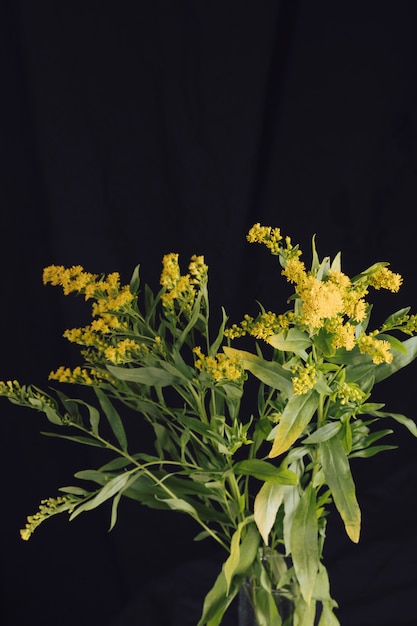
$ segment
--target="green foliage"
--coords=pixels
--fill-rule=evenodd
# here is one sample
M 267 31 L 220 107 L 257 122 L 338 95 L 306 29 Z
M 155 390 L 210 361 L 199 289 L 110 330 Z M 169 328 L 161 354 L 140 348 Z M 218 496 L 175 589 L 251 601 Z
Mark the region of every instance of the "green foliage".
M 129 286 L 121 286 L 117 274 L 98 277 L 78 268 L 46 267 L 43 280 L 93 300 L 91 325 L 65 332 L 68 339 L 82 346 L 84 365 L 72 370 L 63 367 L 50 374 L 53 381 L 87 385 L 94 390 L 96 402 L 91 404 L 56 391 L 52 395 L 32 386 L 23 386 L 15 381 L 0 382 L 0 393 L 13 403 L 43 412 L 55 430 L 44 434 L 103 449 L 106 455 L 102 467 L 77 470 L 73 476 L 81 483 L 60 488 L 63 495 L 43 502 L 37 515 L 29 517 L 21 536 L 26 540 L 37 526 L 52 515 L 67 511 L 70 519 L 111 501 L 110 529 L 116 524 L 119 504 L 124 496 L 150 508 L 175 511 L 191 517 L 196 523 L 196 540 L 212 539 L 225 549 L 225 563 L 206 599 L 198 626 L 216 626 L 245 582 L 259 626 L 283 626 L 284 618 L 272 595 L 278 593 L 294 602 L 294 624 L 313 626 L 320 611 L 319 626 L 336 626 L 338 622 L 322 555 L 329 507 L 334 504 L 353 543 L 359 541 L 361 516 L 349 459 L 369 457 L 394 447 L 380 442 L 392 432 L 385 420 L 400 423 L 417 437 L 416 423 L 404 415 L 382 411 L 385 404 L 369 400 L 375 385 L 411 363 L 417 357 L 417 336 L 400 341 L 397 334 L 415 335 L 417 320 L 406 307 L 388 317 L 380 329 L 368 331 L 372 306 L 365 300 L 371 288 L 397 291 L 402 279 L 380 262 L 350 279 L 341 272 L 340 255 L 320 262 L 313 239 L 312 267 L 308 272 L 299 258 L 302 252 L 276 230 L 256 224 L 248 234 L 248 241 L 265 244 L 278 258 L 285 278 L 295 286 L 290 309 L 281 314 L 261 310 L 256 318 L 246 315 L 240 324 L 229 325 L 224 310 L 218 328 L 211 327 L 206 267 L 202 257 L 192 257 L 187 274 L 181 275 L 177 254 L 164 256 L 160 291 L 155 294 L 146 284 L 142 290 L 137 266 Z M 132 411 L 148 424 L 154 437 L 154 448 L 144 450 L 128 433 Z M 244 391 L 257 385 L 257 404 L 253 407 Z M 244 350 L 239 345 L 242 336 L 248 335 Z

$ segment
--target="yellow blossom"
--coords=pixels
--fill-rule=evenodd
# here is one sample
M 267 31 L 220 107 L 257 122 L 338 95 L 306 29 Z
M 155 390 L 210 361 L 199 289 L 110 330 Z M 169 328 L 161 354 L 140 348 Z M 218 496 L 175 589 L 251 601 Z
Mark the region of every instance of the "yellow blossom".
M 225 336 L 230 339 L 234 339 L 249 334 L 255 338 L 267 341 L 273 335 L 288 329 L 293 317 L 292 313 L 282 314 L 277 314 L 269 311 L 259 314 L 256 319 L 246 314 L 240 324 L 233 324 L 230 328 L 225 330 Z
M 337 392 L 337 397 L 339 398 L 342 405 L 345 405 L 351 402 L 357 403 L 361 403 L 365 399 L 366 395 L 364 391 L 360 389 L 358 385 L 354 383 L 349 383 L 343 382 L 338 385 Z
M 134 354 L 138 352 L 142 347 L 133 340 L 129 339 L 125 339 L 120 341 L 114 346 L 109 346 L 104 350 L 104 354 L 105 358 L 115 364 L 125 363 L 131 360 Z
M 72 512 L 74 506 L 79 500 L 76 496 L 70 495 L 66 495 L 64 496 L 60 496 L 56 498 L 50 498 L 42 500 L 39 507 L 39 510 L 33 515 L 28 516 L 25 528 L 20 531 L 21 537 L 25 541 L 29 539 L 38 526 L 44 521 L 54 515 L 66 511 Z
M 181 275 L 179 265 L 179 256 L 176 252 L 164 255 L 162 263 L 163 263 L 163 267 L 160 279 L 160 284 L 168 290 L 173 289 L 180 278 Z
M 338 270 L 330 269 L 327 275 L 327 280 L 332 283 L 333 283 L 339 287 L 343 290 L 345 290 L 350 287 L 351 283 L 350 279 L 347 275 L 342 272 Z
M 297 258 L 296 257 L 288 259 L 285 266 L 281 273 L 286 277 L 288 282 L 297 284 L 304 280 L 306 276 L 305 264 Z
M 229 357 L 225 354 L 220 353 L 215 356 L 207 356 L 203 354 L 201 348 L 198 346 L 193 349 L 194 354 L 196 355 L 195 366 L 198 370 L 203 371 L 211 377 L 214 382 L 235 381 L 241 379 L 244 374 L 243 367 L 239 356 L 233 357 Z
M 356 327 L 349 322 L 343 323 L 343 318 L 339 316 L 325 324 L 325 329 L 333 335 L 332 343 L 333 349 L 344 348 L 347 350 L 351 350 L 355 347 L 356 337 L 355 335 L 356 331 Z
M 277 255 L 280 253 L 281 247 L 279 242 L 283 239 L 279 228 L 274 228 L 267 226 L 261 226 L 259 222 L 252 226 L 247 235 L 247 241 L 251 243 L 260 243 L 265 245 L 270 250 L 272 254 Z
M 358 338 L 357 342 L 359 349 L 362 354 L 369 354 L 375 364 L 388 363 L 392 363 L 393 356 L 390 343 L 385 340 L 379 340 L 372 334 L 368 335 L 364 334 Z
M 373 287 L 378 290 L 382 288 L 390 291 L 395 293 L 398 292 L 403 280 L 401 275 L 393 272 L 386 267 L 381 267 L 375 273 L 370 274 L 369 279 L 369 284 Z
M 191 257 L 191 261 L 188 268 L 191 276 L 191 283 L 196 284 L 201 284 L 207 279 L 208 271 L 208 267 L 204 261 L 204 256 L 198 256 L 194 255 Z
M 298 365 L 293 367 L 292 371 L 294 375 L 292 378 L 293 386 L 293 395 L 301 395 L 313 388 L 315 383 L 317 379 L 317 373 L 315 367 L 311 364 L 306 365 Z
M 55 371 L 50 372 L 49 377 L 50 380 L 56 380 L 61 383 L 72 383 L 70 384 L 78 383 L 92 385 L 93 381 L 87 369 L 78 366 L 73 369 L 63 366 L 61 366 Z
M 323 327 L 324 319 L 334 317 L 339 314 L 343 313 L 344 309 L 343 295 L 339 287 L 333 283 L 318 280 L 315 276 L 307 276 L 302 282 L 299 288 L 299 293 L 302 303 L 302 317 L 303 321 L 306 325 L 317 329 Z

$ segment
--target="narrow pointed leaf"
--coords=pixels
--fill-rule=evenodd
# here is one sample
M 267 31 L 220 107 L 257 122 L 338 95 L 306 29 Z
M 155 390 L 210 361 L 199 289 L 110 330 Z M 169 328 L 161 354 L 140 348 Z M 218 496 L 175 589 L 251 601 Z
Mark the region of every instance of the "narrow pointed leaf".
M 270 459 L 287 451 L 302 433 L 311 420 L 318 406 L 320 396 L 313 390 L 310 391 L 302 395 L 292 395 L 289 400 L 282 414 L 275 433 L 275 437 L 272 448 L 269 454 Z
M 81 513 L 96 508 L 115 495 L 124 488 L 130 477 L 129 473 L 124 474 L 118 475 L 105 484 L 101 490 L 91 499 L 85 502 L 81 505 L 77 507 L 70 517 L 70 521 Z
M 229 347 L 222 348 L 227 356 L 239 356 L 242 360 L 244 369 L 250 372 L 262 382 L 272 388 L 283 391 L 286 395 L 290 395 L 292 390 L 291 373 L 283 368 L 279 363 L 265 360 L 261 357 L 245 351 L 236 349 Z
M 256 496 L 254 503 L 254 514 L 255 522 L 257 526 L 265 545 L 268 545 L 268 538 L 275 521 L 277 513 L 283 501 L 285 493 L 285 486 L 283 485 L 265 482 Z
M 294 515 L 290 537 L 291 551 L 294 568 L 300 587 L 301 593 L 307 605 L 310 605 L 317 578 L 319 566 L 318 531 L 315 490 L 310 484 L 302 495 Z
M 393 359 L 391 363 L 383 363 L 377 366 L 375 370 L 375 382 L 379 382 L 389 377 L 397 371 L 411 363 L 417 356 L 417 335 L 402 342 L 403 347 L 406 349 L 406 353 L 400 352 L 394 350 L 393 355 Z
M 237 462 L 234 466 L 234 470 L 236 474 L 250 475 L 256 478 L 273 483 L 294 485 L 298 483 L 298 478 L 296 474 L 290 470 L 286 468 L 277 467 L 269 462 L 258 459 L 250 459 Z
M 95 391 L 102 409 L 106 416 L 113 432 L 123 451 L 127 451 L 127 440 L 124 426 L 119 414 L 105 393 L 100 389 L 96 387 Z
M 356 491 L 347 456 L 340 438 L 337 436 L 329 440 L 320 443 L 321 457 L 323 469 L 326 481 L 332 493 L 335 505 L 344 523 L 347 534 L 353 542 L 357 543 L 359 540 L 361 521 L 361 516 L 359 506 L 356 497 Z
M 149 386 L 155 386 L 162 387 L 182 383 L 182 377 L 171 373 L 161 368 L 148 366 L 150 367 L 131 368 L 125 367 L 108 365 L 107 368 L 114 377 L 120 380 L 128 381 Z

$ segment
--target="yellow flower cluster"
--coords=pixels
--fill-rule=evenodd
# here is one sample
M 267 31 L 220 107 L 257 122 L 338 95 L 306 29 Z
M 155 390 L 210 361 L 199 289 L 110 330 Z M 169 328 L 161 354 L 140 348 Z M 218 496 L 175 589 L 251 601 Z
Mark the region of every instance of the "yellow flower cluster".
M 345 324 L 342 316 L 337 316 L 326 323 L 326 330 L 332 334 L 332 346 L 334 349 L 343 348 L 347 350 L 351 350 L 355 347 L 356 339 L 356 327 L 348 321 Z
M 82 384 L 93 385 L 94 380 L 91 376 L 91 372 L 84 368 L 78 366 L 73 369 L 67 367 L 61 366 L 55 371 L 50 372 L 49 377 L 50 380 L 55 380 L 62 383 L 69 383 L 73 384 L 78 383 Z
M 256 318 L 246 314 L 240 324 L 234 324 L 223 332 L 226 338 L 233 339 L 244 336 L 248 334 L 258 339 L 267 340 L 273 335 L 288 329 L 293 317 L 292 312 L 278 315 L 270 311 L 259 314 Z
M 266 226 L 261 226 L 259 222 L 252 226 L 247 235 L 247 241 L 251 243 L 263 243 L 270 250 L 272 254 L 277 255 L 280 253 L 281 249 L 280 243 L 282 239 L 281 233 L 279 228 L 274 228 Z
M 417 330 L 417 313 L 416 315 L 406 316 L 406 322 L 402 330 L 410 334 L 414 334 Z
M 282 242 L 283 238 L 279 229 L 261 225 L 257 222 L 250 230 L 247 236 L 247 241 L 265 244 L 273 254 L 279 254 L 283 274 L 289 283 L 294 283 L 298 304 L 295 308 L 296 313 L 291 320 L 288 313 L 283 316 L 275 316 L 282 327 L 278 329 L 268 312 L 255 321 L 247 315 L 240 325 L 234 325 L 226 331 L 226 336 L 231 339 L 243 336 L 248 333 L 259 339 L 266 339 L 273 334 L 286 329 L 283 319 L 289 324 L 297 325 L 314 334 L 323 328 L 332 336 L 331 342 L 334 349 L 343 348 L 351 351 L 357 343 L 361 352 L 370 354 L 375 363 L 389 362 L 393 359 L 389 343 L 377 339 L 372 335 L 357 333 L 357 325 L 366 319 L 368 308 L 365 298 L 369 287 L 397 292 L 402 282 L 402 277 L 381 264 L 364 273 L 353 282 L 347 275 L 336 269 L 323 266 L 307 271 L 305 265 L 299 258 L 302 254 L 298 247 L 293 247 L 289 238 L 285 238 L 285 247 Z M 406 332 L 413 334 L 417 328 L 417 319 L 409 319 L 402 328 Z
M 236 381 L 241 379 L 244 375 L 244 370 L 239 356 L 233 357 L 229 357 L 225 354 L 218 354 L 215 356 L 207 356 L 203 354 L 201 348 L 198 346 L 193 349 L 195 356 L 195 367 L 199 370 L 206 373 L 214 382 Z
M 293 395 L 301 395 L 313 388 L 316 382 L 317 378 L 317 373 L 314 365 L 310 364 L 304 365 L 296 365 L 292 370 L 294 376 L 292 377 L 293 389 Z
M 298 284 L 298 293 L 302 302 L 302 312 L 301 312 L 303 323 L 308 327 L 319 329 L 324 325 L 324 320 L 335 317 L 344 312 L 344 304 L 342 291 L 338 285 L 328 281 L 321 281 L 311 275 L 306 275 L 302 281 Z
M 366 303 L 363 296 L 368 292 L 362 284 L 356 285 L 351 283 L 349 277 L 339 271 L 329 270 L 325 280 L 321 280 L 314 275 L 305 271 L 304 266 L 298 259 L 292 259 L 286 265 L 282 273 L 286 276 L 287 280 L 296 284 L 296 289 L 301 302 L 300 321 L 306 326 L 316 330 L 326 325 L 327 320 L 341 320 L 345 316 L 357 322 L 363 321 L 366 316 Z M 339 332 L 338 343 L 342 345 L 341 340 L 341 326 L 339 321 L 337 326 Z M 348 327 L 346 338 L 350 338 L 351 329 Z
M 342 405 L 345 405 L 351 402 L 358 403 L 362 402 L 366 396 L 365 392 L 355 383 L 349 383 L 343 382 L 338 385 L 337 392 L 337 397 L 339 398 Z
M 284 268 L 281 273 L 286 277 L 288 282 L 297 284 L 305 277 L 306 273 L 306 268 L 304 263 L 297 257 L 288 259 Z
M 135 341 L 131 339 L 124 339 L 116 343 L 116 345 L 107 347 L 104 351 L 104 355 L 107 360 L 115 364 L 127 363 L 133 360 L 136 355 L 149 353 L 149 347 L 143 342 L 139 344 Z
M 21 387 L 19 382 L 15 380 L 13 381 L 10 380 L 6 381 L 0 381 L 0 396 L 8 397 L 12 397 L 21 392 Z
M 20 533 L 22 540 L 28 540 L 39 525 L 47 518 L 65 511 L 71 512 L 78 499 L 74 496 L 70 495 L 60 496 L 56 498 L 50 498 L 42 500 L 38 511 L 33 515 L 27 517 L 27 522 L 24 529 L 21 529 Z
M 162 263 L 163 266 L 160 279 L 160 285 L 166 289 L 165 293 L 161 297 L 162 302 L 165 307 L 170 308 L 174 306 L 175 302 L 179 303 L 181 309 L 186 313 L 190 313 L 196 297 L 197 293 L 196 287 L 200 287 L 207 281 L 208 271 L 208 267 L 204 262 L 204 257 L 193 255 L 188 267 L 189 273 L 185 275 L 181 275 L 179 264 L 179 255 L 176 253 L 171 253 L 164 256 Z
M 403 280 L 401 275 L 393 272 L 386 267 L 380 267 L 377 271 L 370 274 L 368 279 L 371 286 L 377 290 L 381 289 L 385 289 L 390 291 L 394 293 L 398 292 Z
M 374 332 L 367 335 L 363 334 L 358 338 L 357 343 L 359 349 L 362 354 L 369 354 L 375 364 L 388 363 L 392 363 L 393 356 L 390 343 L 387 341 L 378 339 L 374 336 L 378 333 Z
M 96 350 L 98 355 L 111 362 L 117 364 L 129 361 L 134 353 L 141 349 L 135 341 L 128 339 L 114 341 L 114 334 L 126 331 L 127 323 L 125 317 L 131 310 L 131 305 L 136 296 L 132 295 L 129 285 L 120 285 L 120 275 L 116 272 L 100 277 L 95 274 L 85 272 L 82 266 L 74 266 L 70 268 L 53 265 L 44 269 L 43 278 L 44 284 L 60 285 L 66 295 L 72 292 L 77 292 L 85 295 L 86 300 L 94 298 L 92 306 L 92 322 L 84 327 L 69 329 L 64 332 L 64 337 L 70 341 Z M 72 369 L 65 367 L 60 367 L 55 372 L 51 372 L 50 379 L 67 382 L 93 385 L 98 378 L 103 376 L 79 367 Z
M 6 397 L 12 399 L 21 404 L 34 408 L 46 405 L 55 408 L 54 402 L 51 398 L 34 387 L 22 385 L 16 380 L 10 380 L 6 381 L 0 381 L 0 396 Z

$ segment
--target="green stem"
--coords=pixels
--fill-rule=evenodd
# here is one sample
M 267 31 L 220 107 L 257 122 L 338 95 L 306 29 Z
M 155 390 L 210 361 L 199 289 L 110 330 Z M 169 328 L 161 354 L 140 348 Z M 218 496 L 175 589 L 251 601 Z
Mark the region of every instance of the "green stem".
M 123 457 L 135 466 L 136 470 L 130 470 L 131 474 L 139 469 L 155 483 L 155 484 L 160 486 L 170 498 L 177 499 L 177 495 L 170 488 L 166 486 L 163 479 L 161 480 L 156 477 L 148 468 L 149 464 L 141 464 L 127 452 L 119 448 L 106 440 L 99 435 L 87 429 L 83 426 L 79 424 L 71 422 L 72 426 L 95 439 L 104 445 L 104 447 Z M 218 543 L 226 550 L 229 551 L 230 547 L 202 520 L 197 516 L 192 516 L 199 525 Z

